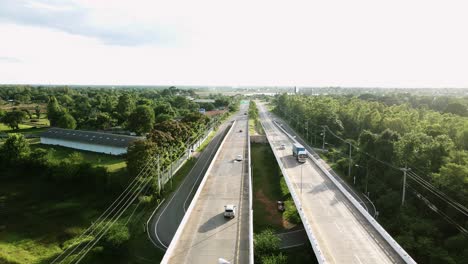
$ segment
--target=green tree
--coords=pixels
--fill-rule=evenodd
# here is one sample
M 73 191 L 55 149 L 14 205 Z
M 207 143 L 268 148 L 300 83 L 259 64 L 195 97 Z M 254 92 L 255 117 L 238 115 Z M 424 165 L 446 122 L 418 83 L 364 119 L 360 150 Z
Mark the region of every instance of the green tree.
M 37 120 L 38 119 L 40 118 L 41 110 L 39 105 L 36 105 L 35 108 L 35 112 Z
M 462 116 L 466 116 L 468 115 L 468 111 L 466 106 L 463 104 L 458 102 L 454 102 L 449 104 L 448 103 L 446 110 L 444 110 L 448 113 L 450 113 Z
M 139 135 L 141 135 L 148 132 L 154 127 L 155 121 L 154 111 L 149 106 L 145 105 L 139 105 L 135 110 L 129 117 L 128 122 L 128 128 L 132 131 L 136 132 Z
M 124 224 L 118 222 L 113 224 L 105 235 L 103 239 L 104 246 L 112 250 L 120 250 L 124 249 L 125 244 L 130 240 L 130 233 L 128 229 Z
M 156 116 L 163 115 L 169 115 L 170 117 L 174 117 L 176 114 L 175 110 L 174 110 L 169 102 L 163 100 L 159 100 L 161 101 L 156 102 L 156 106 L 154 108 L 155 114 Z
M 47 115 L 51 126 L 57 126 L 58 121 L 59 119 L 62 115 L 63 110 L 62 108 L 55 97 L 53 96 L 52 95 L 49 99 L 49 101 L 47 107 Z
M 444 191 L 449 192 L 457 200 L 461 202 L 468 200 L 468 167 L 465 165 L 461 165 L 453 163 L 448 163 L 441 168 L 439 173 L 434 174 L 437 185 L 441 187 Z
M 70 129 L 75 129 L 76 127 L 76 121 L 73 116 L 68 113 L 64 112 L 62 112 L 62 113 L 58 120 L 57 121 L 56 125 L 61 128 Z
M 122 123 L 126 121 L 135 109 L 135 102 L 134 100 L 129 94 L 125 93 L 118 98 L 118 102 L 116 107 L 116 111 L 119 123 Z
M 17 164 L 22 161 L 29 156 L 30 151 L 29 144 L 22 134 L 9 134 L 8 138 L 2 146 L 1 145 L 0 151 L 1 159 L 7 163 L 12 165 Z
M 107 113 L 98 113 L 96 117 L 96 128 L 99 129 L 107 129 L 111 127 L 115 124 L 115 120 Z
M 1 121 L 6 124 L 13 129 L 17 130 L 19 129 L 19 125 L 26 117 L 26 113 L 22 111 L 13 110 L 15 111 L 8 112 L 2 117 Z
M 144 166 L 150 162 L 154 162 L 155 157 L 157 152 L 157 145 L 149 140 L 139 140 L 134 142 L 128 147 L 127 158 L 127 167 L 129 174 L 133 177 L 135 177 L 146 167 Z M 152 172 L 155 172 L 154 168 Z

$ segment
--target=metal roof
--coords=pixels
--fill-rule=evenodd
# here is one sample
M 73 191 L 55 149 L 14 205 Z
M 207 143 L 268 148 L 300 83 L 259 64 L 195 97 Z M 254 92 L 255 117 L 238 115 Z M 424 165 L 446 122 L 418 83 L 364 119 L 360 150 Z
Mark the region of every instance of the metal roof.
M 90 144 L 98 145 L 127 148 L 130 143 L 137 140 L 144 140 L 144 137 L 140 137 L 121 135 L 107 133 L 88 131 L 76 130 L 57 128 L 53 128 L 41 133 L 40 136 L 46 138 L 55 139 L 59 139 L 69 141 L 85 143 Z

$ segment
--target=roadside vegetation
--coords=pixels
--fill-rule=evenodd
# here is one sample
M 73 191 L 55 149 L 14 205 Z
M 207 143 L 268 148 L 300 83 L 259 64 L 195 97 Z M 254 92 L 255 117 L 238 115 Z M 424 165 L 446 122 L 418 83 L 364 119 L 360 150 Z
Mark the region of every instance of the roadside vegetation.
M 252 100 L 250 100 L 248 113 L 249 119 L 249 131 L 250 135 L 265 135 L 259 119 L 259 114 L 258 109 L 255 102 Z
M 429 108 L 426 98 L 411 97 L 410 103 L 404 103 L 401 98 L 393 104 L 390 97 L 360 96 L 359 98 L 347 96 L 301 96 L 283 94 L 275 98 L 275 112 L 284 119 L 312 145 L 317 148 L 324 146 L 327 152 L 321 155 L 330 162 L 333 168 L 352 186 L 356 177 L 355 188 L 364 193 L 370 194 L 379 212 L 378 220 L 385 228 L 416 261 L 423 263 L 464 263 L 468 257 L 468 252 L 465 247 L 468 243 L 466 208 L 458 206 L 468 204 L 468 123 L 460 106 L 465 101 L 452 98 L 442 105 L 435 104 L 439 99 L 435 98 Z M 407 181 L 407 193 L 404 206 L 401 205 L 402 175 L 401 168 L 411 168 Z M 349 148 L 353 150 L 349 160 Z M 347 172 L 351 167 L 351 175 Z

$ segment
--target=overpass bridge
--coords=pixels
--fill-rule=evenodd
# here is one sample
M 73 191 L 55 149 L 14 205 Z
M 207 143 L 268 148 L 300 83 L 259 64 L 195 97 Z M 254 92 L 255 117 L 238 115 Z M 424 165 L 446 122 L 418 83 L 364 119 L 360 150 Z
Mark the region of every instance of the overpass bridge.
M 368 263 L 416 263 L 388 234 L 329 172 L 325 162 L 310 155 L 306 162 L 302 164 L 298 163 L 292 155 L 292 145 L 296 140 L 283 129 L 274 124 L 263 105 L 258 103 L 261 121 L 272 149 L 285 178 L 286 182 L 291 193 L 319 263 L 355 263 L 359 264 Z M 286 147 L 284 149 L 280 148 L 283 143 Z
M 249 163 L 250 159 L 248 139 L 248 116 L 243 114 L 247 109 L 247 105 L 241 105 L 240 113 L 234 117 L 233 123 L 228 133 L 223 140 L 213 159 L 178 228 L 167 250 L 161 263 L 217 263 L 220 258 L 224 259 L 232 263 L 251 263 L 253 259 L 251 250 L 252 246 L 252 234 L 251 225 L 252 221 L 251 208 Z M 223 213 L 225 204 L 234 204 L 237 210 L 235 219 L 225 219 Z M 242 155 L 242 161 L 235 160 L 238 155 Z

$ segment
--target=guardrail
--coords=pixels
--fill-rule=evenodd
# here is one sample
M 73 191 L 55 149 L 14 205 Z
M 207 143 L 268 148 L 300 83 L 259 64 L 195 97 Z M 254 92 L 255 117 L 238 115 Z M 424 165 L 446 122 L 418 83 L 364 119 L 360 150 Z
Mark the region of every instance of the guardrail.
M 170 263 L 170 259 L 188 220 L 199 196 L 207 180 L 207 176 L 210 172 L 215 162 L 214 162 L 219 154 L 227 138 L 232 131 L 236 121 L 234 121 L 228 131 L 225 135 L 208 168 L 191 202 L 189 207 L 186 212 L 173 238 L 161 262 L 159 263 L 163 264 Z
M 308 237 L 311 242 L 312 247 L 316 256 L 318 263 L 321 264 L 327 263 L 326 259 L 321 250 L 316 237 L 313 235 L 311 226 L 308 221 L 302 209 L 302 204 L 300 200 L 295 191 L 293 184 L 292 184 L 286 171 L 280 158 L 276 153 L 274 148 L 272 144 L 270 144 L 270 148 L 271 147 L 278 164 L 283 174 L 286 183 L 290 191 L 292 197 L 296 205 L 299 209 L 298 212 L 300 216 Z M 270 140 L 268 136 L 269 133 L 265 127 L 262 120 L 261 124 L 267 136 L 267 139 Z
M 248 180 L 249 186 L 249 262 L 250 264 L 254 264 L 254 256 L 253 235 L 253 198 L 252 189 L 253 191 L 252 184 L 252 177 L 251 156 L 251 152 L 249 124 L 249 122 L 247 122 L 247 129 L 246 127 L 247 133 L 248 155 L 248 172 L 249 182 Z M 249 121 L 249 116 L 248 119 Z
M 309 157 L 335 185 L 342 193 L 355 207 L 374 228 L 395 251 L 406 263 L 416 263 L 411 257 L 387 232 L 358 202 L 343 186 L 342 184 L 338 182 L 322 164 L 310 153 L 307 153 Z M 280 126 L 275 123 L 280 130 L 295 143 L 298 143 L 296 139 L 288 133 L 284 128 Z

